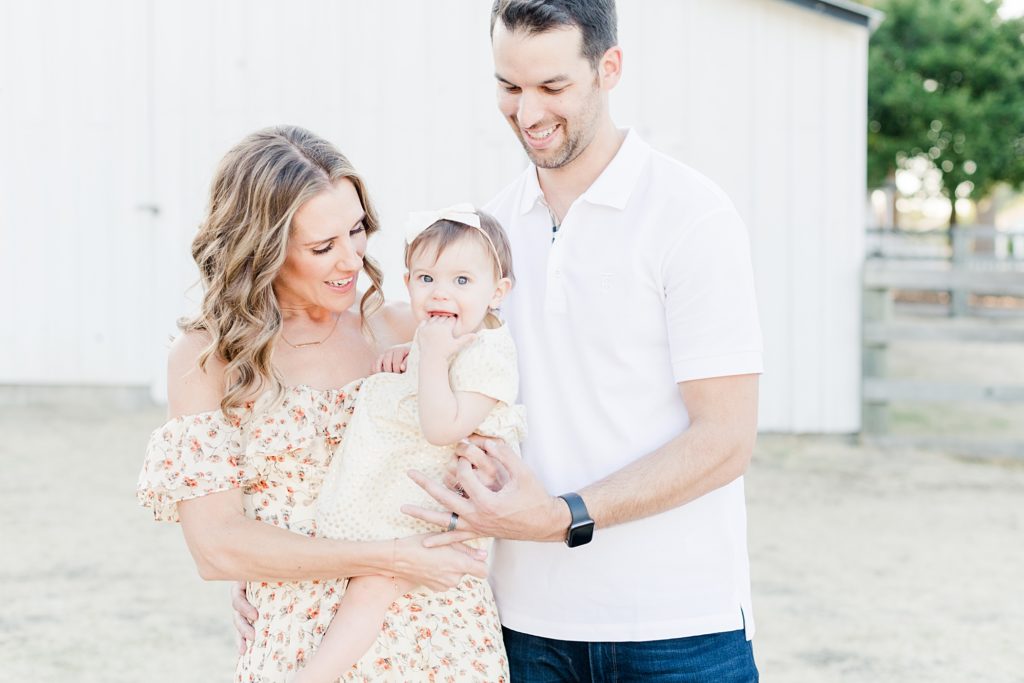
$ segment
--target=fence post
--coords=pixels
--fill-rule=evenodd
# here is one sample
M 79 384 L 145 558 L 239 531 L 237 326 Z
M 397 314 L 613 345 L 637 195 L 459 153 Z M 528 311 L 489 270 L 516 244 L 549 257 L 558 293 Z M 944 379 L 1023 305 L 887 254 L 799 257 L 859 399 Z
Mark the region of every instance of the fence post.
M 864 288 L 863 293 L 863 323 L 865 327 L 871 323 L 884 326 L 891 322 L 893 315 L 893 301 L 892 290 L 885 288 Z M 866 399 L 862 388 L 862 401 L 861 430 L 863 435 L 881 435 L 889 432 L 889 410 L 888 401 L 879 399 Z M 862 348 L 862 378 L 884 378 L 887 373 L 887 361 L 886 357 L 888 344 L 885 340 L 869 340 L 864 338 Z
M 952 242 L 952 268 L 955 270 L 967 267 L 971 254 L 971 249 L 973 236 L 969 235 L 968 230 L 962 226 L 954 225 L 950 227 Z M 969 312 L 969 291 L 961 289 L 955 289 L 950 292 L 950 311 L 952 316 L 957 317 L 966 316 Z

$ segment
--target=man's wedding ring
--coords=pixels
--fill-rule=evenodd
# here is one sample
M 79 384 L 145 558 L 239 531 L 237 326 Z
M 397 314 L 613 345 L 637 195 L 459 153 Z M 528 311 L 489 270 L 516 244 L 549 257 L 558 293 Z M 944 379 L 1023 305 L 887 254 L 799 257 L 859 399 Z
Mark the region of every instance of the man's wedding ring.
M 455 530 L 457 525 L 458 519 L 458 514 L 452 511 L 446 532 L 451 532 Z

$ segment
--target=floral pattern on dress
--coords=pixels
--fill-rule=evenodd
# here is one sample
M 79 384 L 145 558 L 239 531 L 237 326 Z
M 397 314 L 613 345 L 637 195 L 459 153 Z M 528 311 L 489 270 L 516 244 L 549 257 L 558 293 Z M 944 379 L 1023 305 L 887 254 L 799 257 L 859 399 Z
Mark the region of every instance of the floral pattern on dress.
M 157 521 L 178 521 L 177 502 L 236 488 L 241 489 L 245 516 L 308 536 L 317 536 L 314 505 L 324 475 L 345 430 L 361 380 L 338 390 L 319 390 L 304 386 L 288 387 L 277 400 L 269 394 L 228 414 L 218 410 L 174 418 L 151 434 L 136 493 L 141 504 L 152 509 Z M 258 612 L 255 643 L 238 659 L 236 682 L 284 682 L 318 645 L 336 609 L 346 582 L 342 579 L 326 581 L 280 582 L 249 582 L 246 595 Z
M 391 605 L 385 617 L 380 634 L 370 650 L 342 678 L 343 683 L 399 683 L 414 682 L 437 683 L 508 683 L 508 666 L 499 623 L 494 612 L 494 600 L 488 582 L 467 576 L 457 588 L 442 593 L 416 592 L 403 595 Z

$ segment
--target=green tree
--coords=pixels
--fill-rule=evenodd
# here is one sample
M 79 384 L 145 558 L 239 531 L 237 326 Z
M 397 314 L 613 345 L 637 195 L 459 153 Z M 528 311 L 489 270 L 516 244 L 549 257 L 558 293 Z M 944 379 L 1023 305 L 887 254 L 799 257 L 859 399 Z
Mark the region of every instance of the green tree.
M 886 13 L 886 19 L 873 35 L 869 50 L 868 155 L 868 184 L 878 187 L 908 159 L 926 155 L 942 173 L 942 193 L 954 201 L 949 224 L 956 225 L 955 197 L 984 198 L 999 181 L 1018 187 L 1024 182 L 1024 19 L 1002 19 L 998 13 L 1001 0 L 880 0 L 872 4 Z

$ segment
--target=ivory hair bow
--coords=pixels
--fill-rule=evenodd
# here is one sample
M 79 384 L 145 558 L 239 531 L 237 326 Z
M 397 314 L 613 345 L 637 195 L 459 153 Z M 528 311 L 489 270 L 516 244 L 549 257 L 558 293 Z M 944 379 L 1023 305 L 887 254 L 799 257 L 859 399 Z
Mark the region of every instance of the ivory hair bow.
M 448 220 L 462 224 L 475 229 L 486 239 L 499 273 L 503 272 L 502 263 L 494 242 L 489 234 L 482 228 L 479 215 L 474 207 L 468 203 L 460 203 L 443 209 L 428 211 L 411 212 L 407 220 L 405 238 L 407 244 L 412 244 L 415 239 L 424 231 L 439 220 Z
M 411 212 L 407 220 L 405 238 L 407 244 L 411 244 L 419 234 L 435 223 L 440 220 L 449 220 L 467 225 L 481 230 L 480 218 L 474 207 L 468 203 L 460 203 L 439 210 Z

